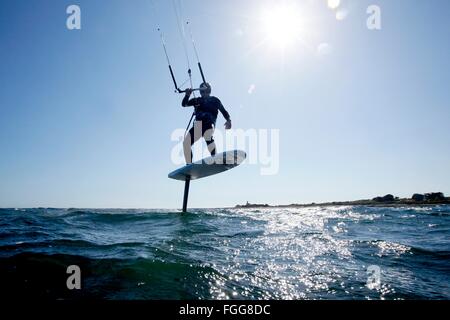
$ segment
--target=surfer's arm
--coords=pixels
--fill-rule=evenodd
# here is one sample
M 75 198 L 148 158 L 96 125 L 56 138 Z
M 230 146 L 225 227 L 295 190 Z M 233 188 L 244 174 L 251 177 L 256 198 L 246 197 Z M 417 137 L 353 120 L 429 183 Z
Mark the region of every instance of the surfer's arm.
M 184 107 L 188 106 L 189 102 L 190 92 L 189 95 L 187 91 L 182 101 L 182 107 Z
M 219 104 L 218 108 L 221 113 L 223 116 L 227 121 L 231 121 L 230 115 L 229 114 L 226 110 L 222 104 L 223 103 L 219 103 Z
M 191 91 L 193 90 L 188 88 L 185 92 L 185 95 L 182 101 L 182 107 L 192 106 L 194 105 L 193 100 L 195 100 L 195 98 L 190 100 L 189 99 L 193 91 Z
M 190 95 L 186 94 L 182 101 L 182 106 L 184 107 L 193 106 L 197 105 L 197 100 L 196 98 L 189 100 Z
M 224 107 L 221 102 L 219 102 L 219 106 L 218 108 L 221 113 L 226 120 L 225 127 L 228 131 L 229 128 L 230 130 L 232 126 L 231 122 L 231 119 L 229 114 Z

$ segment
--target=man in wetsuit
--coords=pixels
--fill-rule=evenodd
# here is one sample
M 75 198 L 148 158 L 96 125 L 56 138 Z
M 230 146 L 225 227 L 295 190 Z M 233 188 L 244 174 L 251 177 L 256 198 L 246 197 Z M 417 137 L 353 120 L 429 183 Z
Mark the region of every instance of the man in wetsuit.
M 220 111 L 226 120 L 225 127 L 226 130 L 231 129 L 232 124 L 229 113 L 225 109 L 219 99 L 211 95 L 211 86 L 207 83 L 202 83 L 200 86 L 200 91 L 201 97 L 197 98 L 189 99 L 192 92 L 191 88 L 186 90 L 186 94 L 182 102 L 182 107 L 194 106 L 195 110 L 195 119 L 194 124 L 185 138 L 183 144 L 184 154 L 187 165 L 188 164 L 192 163 L 193 154 L 192 153 L 192 145 L 202 137 L 204 138 L 208 146 L 208 150 L 213 157 L 216 153 L 216 146 L 213 137 L 218 111 Z

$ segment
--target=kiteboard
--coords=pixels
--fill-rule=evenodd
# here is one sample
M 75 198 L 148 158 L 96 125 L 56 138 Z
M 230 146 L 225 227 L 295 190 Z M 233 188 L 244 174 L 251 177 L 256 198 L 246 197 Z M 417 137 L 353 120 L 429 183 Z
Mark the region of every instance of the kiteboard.
M 185 187 L 183 203 L 183 212 L 186 212 L 187 208 L 187 204 L 190 182 L 192 180 L 196 180 L 221 173 L 227 171 L 240 165 L 246 158 L 246 152 L 239 150 L 235 150 L 233 151 L 229 151 L 218 154 L 187 165 L 172 172 L 168 176 L 169 178 L 185 182 Z

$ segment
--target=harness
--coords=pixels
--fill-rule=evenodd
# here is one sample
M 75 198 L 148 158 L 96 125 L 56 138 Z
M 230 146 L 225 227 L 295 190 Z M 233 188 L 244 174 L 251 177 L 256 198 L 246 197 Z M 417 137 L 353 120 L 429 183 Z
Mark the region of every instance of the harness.
M 216 120 L 214 116 L 214 115 L 209 112 L 197 111 L 195 111 L 195 121 L 200 121 L 210 123 L 215 125 Z

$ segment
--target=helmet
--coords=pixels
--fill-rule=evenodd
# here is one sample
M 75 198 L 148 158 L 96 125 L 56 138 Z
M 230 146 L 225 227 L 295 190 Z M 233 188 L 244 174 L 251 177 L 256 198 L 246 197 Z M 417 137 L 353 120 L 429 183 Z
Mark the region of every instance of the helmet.
M 211 94 L 211 85 L 209 83 L 205 82 L 200 85 L 200 91 L 203 95 L 203 93 L 210 94 Z

